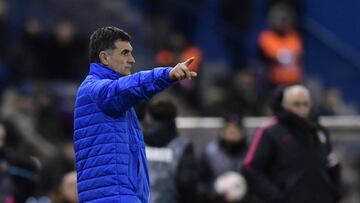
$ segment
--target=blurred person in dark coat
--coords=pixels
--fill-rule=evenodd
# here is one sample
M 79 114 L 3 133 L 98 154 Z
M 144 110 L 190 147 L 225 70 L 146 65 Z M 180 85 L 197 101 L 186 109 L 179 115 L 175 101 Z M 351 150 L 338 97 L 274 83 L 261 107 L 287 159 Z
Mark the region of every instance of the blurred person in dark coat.
M 63 142 L 60 146 L 60 149 L 52 156 L 44 160 L 43 161 L 43 166 L 41 172 L 40 178 L 40 182 L 38 186 L 38 192 L 37 201 L 41 202 L 40 199 L 46 199 L 49 201 L 56 203 L 61 202 L 62 199 L 64 176 L 75 170 L 75 157 L 72 140 L 68 139 L 69 140 L 63 140 Z
M 311 112 L 312 108 L 312 103 L 308 89 L 301 85 L 294 85 L 279 89 L 275 92 L 272 107 L 275 114 L 275 118 L 271 119 L 257 130 L 244 161 L 243 171 L 252 192 L 262 200 L 267 203 L 335 203 L 339 201 L 340 195 L 340 165 L 333 151 L 332 146 L 328 132 L 319 124 Z
M 207 144 L 202 157 L 200 168 L 201 183 L 199 188 L 199 192 L 203 203 L 211 202 L 214 203 L 225 202 L 223 203 L 236 202 L 249 202 L 242 198 L 244 198 L 247 188 L 246 183 L 240 173 L 242 162 L 245 156 L 247 148 L 246 133 L 241 121 L 237 116 L 227 117 L 224 127 L 221 129 L 219 137 Z
M 18 141 L 23 145 L 20 149 L 23 153 L 34 154 L 39 157 L 43 158 L 51 156 L 56 150 L 56 146 L 43 137 L 36 128 L 36 113 L 34 97 L 34 90 L 35 88 L 33 84 L 24 82 L 15 89 L 8 89 L 4 92 L 2 100 L 2 104 L 0 109 L 2 118 L 13 125 L 21 139 Z
M 12 71 L 9 64 L 10 56 L 11 51 L 9 51 L 11 44 L 10 30 L 9 27 L 7 23 L 8 13 L 8 4 L 6 0 L 0 0 L 0 92 L 2 92 L 5 87 L 8 86 L 10 80 L 9 79 L 11 75 L 11 71 Z
M 321 115 L 327 116 L 344 115 L 352 115 L 357 114 L 356 108 L 350 104 L 347 104 L 344 100 L 342 93 L 338 88 L 335 87 L 326 88 L 323 92 L 322 100 L 322 104 L 319 111 Z
M 222 29 L 224 29 L 222 38 L 224 39 L 225 53 L 227 58 L 229 62 L 229 67 L 232 72 L 239 70 L 245 67 L 248 62 L 247 57 L 245 37 L 247 32 L 251 30 L 253 24 L 251 19 L 253 14 L 252 13 L 253 9 L 252 7 L 251 0 L 226 0 L 220 1 L 219 10 L 219 16 L 222 23 L 223 24 Z
M 0 202 L 11 203 L 20 203 L 24 202 L 31 196 L 35 193 L 36 187 L 38 180 L 40 166 L 39 162 L 36 158 L 23 154 L 21 154 L 14 150 L 14 145 L 11 143 L 13 135 L 8 135 L 7 132 L 8 125 L 4 125 L 4 123 L 0 121 Z
M 151 203 L 185 203 L 196 202 L 197 167 L 193 146 L 190 141 L 179 136 L 176 127 L 175 118 L 177 115 L 177 110 L 174 104 L 169 101 L 155 101 L 148 105 L 143 124 L 143 130 L 149 169 L 151 188 Z
M 11 55 L 12 76 L 11 81 L 20 83 L 26 80 L 37 79 L 41 72 L 44 66 L 44 55 L 50 51 L 45 48 L 48 42 L 44 28 L 39 19 L 35 18 L 27 18 L 24 23 L 18 40 L 14 43 L 14 47 L 12 51 L 10 51 Z
M 7 25 L 8 7 L 8 2 L 5 0 L 0 0 L 0 49 L 0 59 L 6 59 L 9 53 L 6 51 L 9 44 L 10 37 L 9 28 Z
M 48 40 L 48 44 L 45 45 L 46 50 L 52 50 L 44 53 L 45 57 L 43 57 L 45 62 L 41 70 L 42 78 L 47 79 L 67 80 L 74 81 L 79 80 L 86 71 L 85 67 L 87 63 L 87 46 L 86 41 L 81 38 L 78 34 L 76 29 L 76 25 L 71 20 L 63 19 L 56 23 L 53 29 L 53 33 Z

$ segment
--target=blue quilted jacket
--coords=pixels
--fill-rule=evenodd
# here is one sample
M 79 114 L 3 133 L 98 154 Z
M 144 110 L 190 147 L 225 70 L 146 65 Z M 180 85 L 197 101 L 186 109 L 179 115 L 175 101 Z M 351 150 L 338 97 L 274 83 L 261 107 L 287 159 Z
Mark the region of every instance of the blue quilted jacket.
M 156 68 L 150 71 L 143 71 L 127 76 L 123 76 L 101 64 L 97 63 L 90 63 L 90 72 L 79 88 L 77 95 L 75 104 L 74 123 L 74 143 L 76 158 L 76 166 L 78 182 L 78 186 L 79 202 L 128 203 L 148 203 L 150 198 L 149 179 L 143 137 L 139 123 L 134 110 L 132 106 L 149 99 L 155 94 L 163 90 L 175 82 L 169 78 L 170 68 Z

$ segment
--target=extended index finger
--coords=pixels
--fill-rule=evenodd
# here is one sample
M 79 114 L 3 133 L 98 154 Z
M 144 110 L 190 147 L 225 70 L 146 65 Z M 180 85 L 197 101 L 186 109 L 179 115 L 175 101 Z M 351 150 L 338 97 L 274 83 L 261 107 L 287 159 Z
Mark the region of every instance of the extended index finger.
M 184 62 L 183 63 L 184 65 L 189 66 L 195 59 L 195 57 L 192 57 L 188 59 Z

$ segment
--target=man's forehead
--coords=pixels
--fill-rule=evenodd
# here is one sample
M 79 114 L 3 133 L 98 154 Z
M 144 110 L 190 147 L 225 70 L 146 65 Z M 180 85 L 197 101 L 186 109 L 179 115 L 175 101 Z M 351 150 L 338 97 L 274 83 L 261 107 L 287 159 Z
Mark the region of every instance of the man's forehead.
M 291 100 L 291 101 L 294 100 L 311 100 L 310 95 L 310 93 L 308 89 L 302 86 L 294 86 L 287 88 L 284 92 L 284 101 Z
M 288 100 L 294 102 L 299 102 L 299 101 L 303 102 L 305 101 L 310 102 L 311 100 L 308 94 L 303 93 L 299 93 L 297 94 L 291 95 Z
M 127 49 L 128 50 L 132 51 L 133 49 L 133 48 L 130 43 L 129 41 L 119 41 L 121 40 L 115 42 L 116 49 L 123 50 Z

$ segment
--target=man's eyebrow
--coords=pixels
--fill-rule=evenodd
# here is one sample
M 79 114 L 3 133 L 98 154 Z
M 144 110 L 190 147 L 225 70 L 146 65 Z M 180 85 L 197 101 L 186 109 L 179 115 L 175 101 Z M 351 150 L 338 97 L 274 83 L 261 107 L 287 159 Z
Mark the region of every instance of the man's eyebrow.
M 132 49 L 124 49 L 120 52 L 125 53 L 133 52 L 132 51 Z

